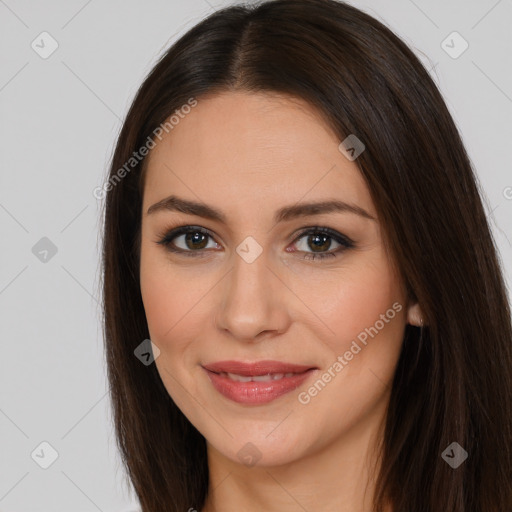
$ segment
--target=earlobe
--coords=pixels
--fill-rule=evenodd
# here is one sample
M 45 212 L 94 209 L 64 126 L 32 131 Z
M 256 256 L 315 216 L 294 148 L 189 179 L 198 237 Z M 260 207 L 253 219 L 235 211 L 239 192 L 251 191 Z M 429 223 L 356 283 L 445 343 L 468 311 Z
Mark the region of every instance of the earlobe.
M 418 303 L 414 303 L 408 307 L 407 316 L 407 323 L 415 326 L 422 327 L 424 324 L 423 314 L 420 307 Z

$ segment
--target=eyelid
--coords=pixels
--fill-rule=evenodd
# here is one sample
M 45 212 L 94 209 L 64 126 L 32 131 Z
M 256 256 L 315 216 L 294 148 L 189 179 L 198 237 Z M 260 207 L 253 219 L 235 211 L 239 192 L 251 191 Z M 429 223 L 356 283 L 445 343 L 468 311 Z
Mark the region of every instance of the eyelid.
M 156 243 L 162 245 L 172 251 L 171 246 L 171 241 L 179 236 L 186 234 L 190 232 L 199 232 L 204 234 L 208 236 L 217 243 L 216 240 L 216 235 L 213 234 L 211 230 L 197 225 L 181 225 L 176 227 L 164 229 L 162 233 L 158 235 L 158 240 L 156 240 Z M 188 251 L 181 249 L 177 249 L 173 252 L 178 252 L 182 253 L 189 252 L 187 253 L 196 252 L 204 252 L 202 251 Z
M 293 237 L 291 243 L 294 244 L 307 235 L 320 233 L 325 235 L 339 243 L 341 247 L 333 251 L 319 252 L 291 251 L 294 252 L 303 252 L 310 257 L 303 257 L 303 259 L 314 259 L 316 256 L 319 260 L 327 256 L 335 256 L 340 252 L 355 247 L 354 241 L 347 236 L 335 230 L 325 226 L 312 225 L 303 227 L 298 230 L 290 237 Z M 209 252 L 204 249 L 196 250 L 188 250 L 172 247 L 172 240 L 182 235 L 192 232 L 199 232 L 204 234 L 212 239 L 217 245 L 216 236 L 209 229 L 196 225 L 182 225 L 172 228 L 166 228 L 155 243 L 162 245 L 171 252 L 185 255 L 186 256 L 199 256 Z
M 299 232 L 292 241 L 295 242 L 304 236 L 308 234 L 315 233 L 322 233 L 345 245 L 350 246 L 354 246 L 355 244 L 353 240 L 347 236 L 331 228 L 324 226 L 313 225 L 300 228 Z

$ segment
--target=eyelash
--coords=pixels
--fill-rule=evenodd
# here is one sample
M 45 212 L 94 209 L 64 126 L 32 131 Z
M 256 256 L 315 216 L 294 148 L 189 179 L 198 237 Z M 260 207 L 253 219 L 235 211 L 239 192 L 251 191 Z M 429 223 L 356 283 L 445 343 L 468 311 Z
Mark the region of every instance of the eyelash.
M 310 253 L 306 252 L 302 259 L 309 260 L 322 260 L 331 257 L 336 257 L 338 253 L 342 252 L 355 246 L 354 242 L 349 238 L 329 228 L 325 227 L 314 226 L 306 228 L 293 241 L 294 244 L 306 235 L 319 234 L 325 235 L 343 246 L 334 251 L 322 253 Z M 201 233 L 213 239 L 214 238 L 208 230 L 199 226 L 183 226 L 171 230 L 164 235 L 157 243 L 164 246 L 168 250 L 174 253 L 182 254 L 188 257 L 196 257 L 205 250 L 204 249 L 196 250 L 185 250 L 178 248 L 172 246 L 172 241 L 180 235 L 192 233 Z

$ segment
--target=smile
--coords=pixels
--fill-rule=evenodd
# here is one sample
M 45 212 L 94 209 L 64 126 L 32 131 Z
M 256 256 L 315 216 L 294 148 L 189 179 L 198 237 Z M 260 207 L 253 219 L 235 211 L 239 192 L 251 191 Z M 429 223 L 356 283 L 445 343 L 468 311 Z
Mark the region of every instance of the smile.
M 296 389 L 317 372 L 317 368 L 273 362 L 246 363 L 232 362 L 226 362 L 209 365 L 203 367 L 214 389 L 224 397 L 236 403 L 248 405 L 259 405 L 268 403 Z M 285 371 L 273 372 L 264 370 L 274 369 L 278 366 Z M 237 370 L 237 374 L 233 371 L 219 371 L 221 367 L 225 370 Z M 293 369 L 297 371 L 289 371 Z
M 297 374 L 292 372 L 286 374 L 282 373 L 268 374 L 264 375 L 252 376 L 247 376 L 230 373 L 222 372 L 218 374 L 223 376 L 235 381 L 242 382 L 269 382 L 273 380 L 279 380 L 285 377 L 292 377 Z

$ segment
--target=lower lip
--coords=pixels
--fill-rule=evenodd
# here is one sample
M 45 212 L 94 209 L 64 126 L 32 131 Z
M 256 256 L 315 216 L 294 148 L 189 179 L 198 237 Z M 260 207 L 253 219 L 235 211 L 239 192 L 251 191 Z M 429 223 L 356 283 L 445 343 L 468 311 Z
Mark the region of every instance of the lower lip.
M 278 380 L 263 382 L 243 382 L 235 381 L 226 376 L 221 375 L 207 370 L 206 371 L 213 385 L 217 391 L 227 398 L 235 402 L 244 404 L 253 405 L 268 403 L 281 396 L 299 387 L 316 369 L 311 369 L 302 373 L 289 377 L 284 377 Z

